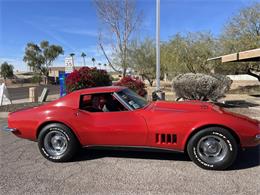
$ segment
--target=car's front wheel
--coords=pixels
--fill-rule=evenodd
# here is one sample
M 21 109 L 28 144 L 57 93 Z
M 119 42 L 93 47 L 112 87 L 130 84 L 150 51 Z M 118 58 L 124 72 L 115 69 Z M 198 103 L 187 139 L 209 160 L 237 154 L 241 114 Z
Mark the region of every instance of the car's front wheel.
M 227 168 L 231 166 L 234 162 L 237 156 L 238 149 L 238 145 L 234 137 L 230 133 L 229 131 L 221 127 L 210 127 L 202 130 L 193 135 L 189 141 L 187 147 L 187 151 L 191 160 L 199 166 L 205 169 L 218 170 L 222 170 Z
M 56 162 L 63 162 L 71 160 L 75 155 L 77 151 L 79 145 L 76 137 L 75 136 L 68 127 L 62 124 L 58 123 L 53 123 L 43 127 L 43 128 L 40 132 L 38 138 L 38 146 L 41 153 L 45 158 L 51 161 Z

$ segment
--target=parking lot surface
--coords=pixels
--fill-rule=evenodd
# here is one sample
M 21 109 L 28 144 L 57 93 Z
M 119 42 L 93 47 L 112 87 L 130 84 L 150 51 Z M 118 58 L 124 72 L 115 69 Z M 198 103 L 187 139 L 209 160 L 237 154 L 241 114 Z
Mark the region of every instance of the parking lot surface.
M 80 152 L 78 156 L 73 162 L 65 163 L 53 163 L 48 161 L 41 156 L 37 147 L 37 143 L 31 141 L 20 139 L 9 133 L 4 132 L 0 132 L 0 194 L 107 194 L 206 194 L 260 194 L 260 169 L 259 148 L 254 148 L 240 153 L 238 160 L 234 166 L 230 170 L 224 171 L 209 171 L 201 169 L 191 162 L 185 154 L 175 153 L 167 153 L 132 151 L 132 152 L 112 150 L 95 150 L 85 149 Z M 7 119 L 0 119 L 1 126 Z
M 8 88 L 8 92 L 10 96 L 11 100 L 17 100 L 22 99 L 29 98 L 29 87 L 27 86 L 25 87 L 20 87 L 12 88 Z M 60 86 L 58 85 L 41 85 L 36 87 L 38 91 L 38 95 L 40 96 L 44 88 L 47 87 L 49 90 L 49 95 L 59 94 Z

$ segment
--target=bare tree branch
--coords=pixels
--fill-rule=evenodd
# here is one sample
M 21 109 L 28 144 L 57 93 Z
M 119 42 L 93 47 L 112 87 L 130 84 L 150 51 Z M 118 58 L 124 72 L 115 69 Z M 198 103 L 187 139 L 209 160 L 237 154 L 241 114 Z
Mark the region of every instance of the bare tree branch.
M 118 62 L 117 66 L 121 68 L 124 76 L 125 76 L 127 71 L 129 67 L 128 56 L 128 49 L 131 37 L 131 36 L 136 29 L 138 24 L 141 20 L 140 14 L 137 13 L 135 6 L 134 0 L 94 0 L 95 5 L 97 10 L 97 13 L 101 21 L 105 24 L 107 32 L 111 32 L 113 38 L 114 36 L 113 42 L 111 45 L 112 50 L 113 50 Z M 104 43 L 102 39 L 99 39 L 99 44 L 103 53 L 108 61 L 110 66 L 116 71 L 115 65 L 112 65 L 111 59 L 110 61 L 103 47 Z
M 103 54 L 107 60 L 110 67 L 115 71 L 120 73 L 120 70 L 116 69 L 111 62 L 108 56 L 105 51 L 105 50 L 101 41 L 99 41 L 99 45 Z M 101 40 L 101 35 L 100 33 L 99 40 Z

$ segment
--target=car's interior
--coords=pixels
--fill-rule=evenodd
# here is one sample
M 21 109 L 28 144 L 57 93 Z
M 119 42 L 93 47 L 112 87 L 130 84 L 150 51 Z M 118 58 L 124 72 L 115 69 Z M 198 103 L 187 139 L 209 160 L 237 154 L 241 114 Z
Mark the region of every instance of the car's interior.
M 80 98 L 80 109 L 83 110 L 90 112 L 112 112 L 127 111 L 127 109 L 110 93 L 100 93 L 98 94 L 90 94 L 82 95 Z

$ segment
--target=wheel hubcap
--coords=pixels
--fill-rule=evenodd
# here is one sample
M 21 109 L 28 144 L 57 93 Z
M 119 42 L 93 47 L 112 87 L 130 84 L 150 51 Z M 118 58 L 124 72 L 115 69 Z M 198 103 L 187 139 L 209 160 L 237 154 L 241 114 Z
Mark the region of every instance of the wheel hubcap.
M 205 162 L 211 164 L 217 163 L 223 160 L 226 156 L 228 151 L 228 147 L 226 142 L 221 138 L 213 135 L 209 135 L 211 136 L 206 136 L 200 139 L 197 146 L 197 152 L 200 158 Z
M 45 137 L 44 140 L 44 146 L 48 154 L 52 156 L 57 156 L 61 155 L 65 152 L 67 148 L 68 142 L 65 135 L 61 132 L 57 130 L 51 130 L 53 131 L 48 132 Z

